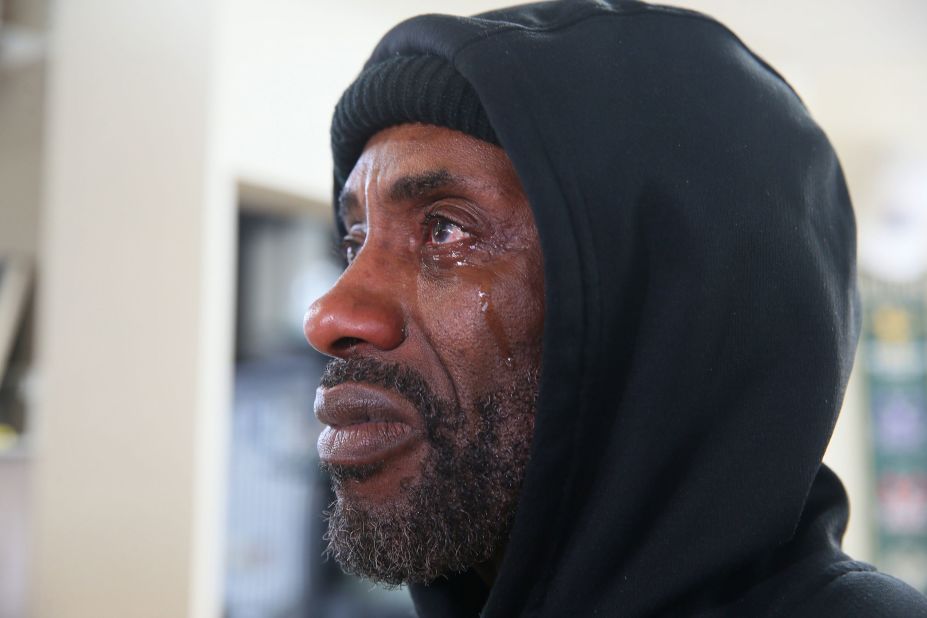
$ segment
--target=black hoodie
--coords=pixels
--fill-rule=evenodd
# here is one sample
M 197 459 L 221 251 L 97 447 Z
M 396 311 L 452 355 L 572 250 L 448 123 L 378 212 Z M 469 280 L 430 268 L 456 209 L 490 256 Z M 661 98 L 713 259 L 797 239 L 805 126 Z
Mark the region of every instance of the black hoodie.
M 434 54 L 447 60 L 472 84 L 502 145 L 513 162 L 533 208 L 545 258 L 546 308 L 542 381 L 532 456 L 503 564 L 490 592 L 469 572 L 410 589 L 420 615 L 437 618 L 483 615 L 487 618 L 598 616 L 927 616 L 927 600 L 908 586 L 842 554 L 840 543 L 847 519 L 847 497 L 837 477 L 820 463 L 842 401 L 858 335 L 854 217 L 839 163 L 827 139 L 788 84 L 721 24 L 697 13 L 627 1 L 555 1 L 495 11 L 470 18 L 428 15 L 405 21 L 384 36 L 368 63 L 399 55 Z

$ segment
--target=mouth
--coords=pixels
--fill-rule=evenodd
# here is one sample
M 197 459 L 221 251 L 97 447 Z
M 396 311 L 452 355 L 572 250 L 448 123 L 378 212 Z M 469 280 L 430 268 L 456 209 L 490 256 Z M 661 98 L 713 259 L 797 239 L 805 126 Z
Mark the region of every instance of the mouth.
M 320 387 L 317 392 L 314 409 L 316 416 L 326 426 L 319 436 L 317 447 L 321 461 L 329 465 L 358 466 L 380 463 L 414 447 L 422 438 L 420 420 L 411 405 L 397 394 L 372 385 L 349 382 L 329 388 Z

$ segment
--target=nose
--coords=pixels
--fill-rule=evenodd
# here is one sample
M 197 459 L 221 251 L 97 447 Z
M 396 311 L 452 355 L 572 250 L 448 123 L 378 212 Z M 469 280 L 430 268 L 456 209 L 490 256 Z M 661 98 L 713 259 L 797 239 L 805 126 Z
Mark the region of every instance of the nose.
M 371 247 L 367 247 L 353 262 L 329 291 L 310 306 L 304 318 L 304 333 L 309 344 L 322 353 L 330 356 L 342 358 L 349 356 L 358 347 L 366 344 L 383 351 L 391 350 L 399 346 L 405 339 L 405 322 L 402 302 L 398 295 L 397 271 L 385 267 L 389 260 L 377 259 Z

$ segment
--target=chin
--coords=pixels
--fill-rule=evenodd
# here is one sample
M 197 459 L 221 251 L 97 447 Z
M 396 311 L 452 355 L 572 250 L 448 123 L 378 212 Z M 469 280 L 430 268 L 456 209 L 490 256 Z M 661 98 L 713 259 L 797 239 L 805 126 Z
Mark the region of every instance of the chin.
M 322 468 L 329 473 L 337 499 L 366 503 L 372 506 L 379 504 L 386 505 L 396 501 L 413 487 L 421 482 L 424 454 L 419 447 L 409 452 L 403 453 L 384 460 L 360 463 L 339 463 L 327 461 L 322 461 Z

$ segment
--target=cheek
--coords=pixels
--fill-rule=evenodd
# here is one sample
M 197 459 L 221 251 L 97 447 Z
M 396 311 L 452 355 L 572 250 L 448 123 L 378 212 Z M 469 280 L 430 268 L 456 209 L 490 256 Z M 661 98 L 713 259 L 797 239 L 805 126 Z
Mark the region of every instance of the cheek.
M 543 292 L 539 269 L 529 269 L 525 260 L 506 260 L 493 264 L 492 268 L 462 268 L 446 279 L 424 283 L 419 286 L 419 304 L 423 329 L 448 372 L 462 401 L 506 385 L 514 372 L 536 367 L 540 359 L 540 348 L 543 325 Z
M 424 283 L 418 287 L 419 323 L 432 346 L 448 367 L 473 363 L 475 354 L 485 350 L 491 338 L 481 306 L 483 302 L 482 291 L 485 285 L 481 278 L 456 276 L 452 280 Z
M 480 317 L 494 345 L 495 350 L 509 367 L 539 349 L 543 324 L 543 295 L 536 295 L 530 279 L 522 270 L 516 270 L 481 286 L 478 294 L 480 299 Z

